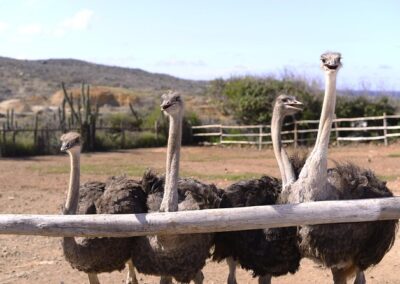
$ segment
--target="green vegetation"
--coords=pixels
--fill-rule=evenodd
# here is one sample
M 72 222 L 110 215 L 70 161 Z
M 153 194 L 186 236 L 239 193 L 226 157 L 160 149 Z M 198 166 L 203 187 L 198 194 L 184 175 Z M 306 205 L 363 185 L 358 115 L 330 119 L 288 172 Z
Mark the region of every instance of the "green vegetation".
M 394 158 L 399 158 L 400 157 L 400 153 L 392 153 L 387 155 L 389 156 L 387 157 Z
M 378 178 L 384 181 L 392 181 L 396 180 L 398 176 L 396 175 L 378 175 Z
M 80 97 L 74 95 L 63 86 L 64 98 L 57 113 L 46 112 L 30 117 L 15 119 L 13 111 L 9 112 L 3 121 L 3 128 L 7 132 L 0 135 L 0 142 L 1 156 L 5 157 L 38 155 L 59 153 L 59 138 L 62 133 L 72 130 L 81 132 L 84 143 L 84 151 L 105 151 L 144 147 L 157 147 L 166 145 L 168 130 L 168 120 L 162 113 L 154 99 L 150 99 L 143 95 L 134 107 L 132 102 L 123 112 L 110 112 L 100 113 L 96 97 L 90 94 L 90 89 L 88 85 L 82 85 Z M 271 76 L 265 77 L 256 77 L 252 76 L 236 77 L 227 80 L 219 79 L 214 80 L 209 83 L 203 100 L 188 100 L 189 110 L 191 102 L 193 109 L 205 109 L 197 106 L 199 101 L 214 104 L 221 110 L 210 117 L 209 121 L 216 117 L 227 117 L 230 122 L 233 118 L 238 124 L 269 124 L 271 119 L 273 103 L 278 95 L 284 93 L 295 96 L 305 104 L 304 112 L 296 115 L 295 119 L 318 119 L 321 109 L 323 94 L 321 88 L 314 81 L 309 81 L 287 74 L 281 78 Z M 389 115 L 396 113 L 396 105 L 392 99 L 384 96 L 372 97 L 356 92 L 349 91 L 344 93 L 339 92 L 337 100 L 336 115 L 341 118 L 350 117 L 379 116 L 385 113 Z M 211 142 L 217 142 L 219 137 L 202 138 L 193 137 L 191 126 L 202 124 L 197 115 L 194 111 L 187 111 L 184 116 L 182 141 L 183 145 L 190 145 L 198 142 L 202 139 Z M 367 132 L 353 133 L 341 131 L 340 136 L 353 135 L 380 135 L 381 130 Z M 305 140 L 313 137 L 314 133 L 299 134 L 299 139 Z M 368 121 L 368 126 L 381 125 L 382 121 Z M 21 125 L 34 131 L 28 132 L 18 131 Z M 240 130 L 225 130 L 225 133 L 240 134 Z M 388 119 L 388 125 L 395 125 L 397 121 Z M 244 138 L 232 136 L 230 140 L 241 140 Z M 340 123 L 341 127 L 350 126 L 350 123 Z M 289 130 L 293 126 L 285 126 L 285 130 Z M 313 126 L 302 125 L 302 129 Z M 249 140 L 256 141 L 250 136 Z M 107 128 L 102 130 L 98 127 Z M 254 133 L 259 131 L 255 128 Z M 294 119 L 290 116 L 288 120 Z
M 92 164 L 88 163 L 83 163 L 81 166 L 81 174 L 100 175 L 105 175 L 109 176 L 125 174 L 132 176 L 141 176 L 145 172 L 147 168 L 143 165 L 122 165 L 114 164 L 105 168 L 103 164 Z M 31 166 L 30 170 L 39 172 L 42 174 L 69 174 L 70 170 L 69 164 L 67 163 L 60 165 L 49 165 L 45 167 L 36 165 Z
M 304 111 L 298 115 L 298 119 L 318 119 L 322 104 L 323 93 L 314 82 L 310 82 L 288 75 L 282 79 L 278 79 L 274 77 L 239 77 L 226 80 L 219 79 L 212 81 L 208 90 L 208 94 L 214 98 L 217 103 L 218 101 L 223 112 L 232 115 L 240 124 L 268 124 L 271 119 L 273 103 L 276 97 L 280 94 L 284 93 L 295 96 L 304 103 L 305 107 Z M 338 117 L 357 117 L 382 115 L 385 111 L 388 115 L 394 113 L 396 108 L 388 97 L 381 96 L 376 98 L 372 98 L 364 95 L 357 95 L 348 91 L 345 96 L 339 95 L 337 99 L 336 113 Z
M 267 124 L 271 119 L 273 103 L 276 97 L 283 93 L 294 95 L 304 103 L 307 107 L 303 114 L 303 118 L 314 119 L 319 114 L 314 111 L 321 105 L 315 89 L 304 81 L 293 78 L 279 80 L 272 77 L 261 78 L 257 77 L 244 77 L 240 78 L 233 78 L 225 81 L 220 79 L 212 81 L 208 92 L 213 97 L 220 102 L 224 112 L 231 114 L 239 123 L 246 124 Z

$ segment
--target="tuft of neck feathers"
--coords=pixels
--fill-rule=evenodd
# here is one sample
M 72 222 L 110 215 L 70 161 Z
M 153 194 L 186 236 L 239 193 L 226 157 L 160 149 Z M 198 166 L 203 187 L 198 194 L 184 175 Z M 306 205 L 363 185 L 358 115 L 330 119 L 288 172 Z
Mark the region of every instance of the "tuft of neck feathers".
M 169 116 L 169 130 L 167 151 L 166 168 L 166 178 L 164 190 L 164 194 L 162 202 L 162 207 L 164 211 L 169 212 L 173 212 L 178 211 L 178 184 L 179 172 L 180 152 L 182 136 L 182 114 L 180 111 L 178 114 Z
M 71 215 L 76 214 L 77 209 L 79 200 L 80 173 L 80 150 L 78 146 L 74 149 L 69 149 L 68 153 L 70 157 L 70 175 L 69 186 L 68 190 L 67 197 L 64 209 L 64 215 Z

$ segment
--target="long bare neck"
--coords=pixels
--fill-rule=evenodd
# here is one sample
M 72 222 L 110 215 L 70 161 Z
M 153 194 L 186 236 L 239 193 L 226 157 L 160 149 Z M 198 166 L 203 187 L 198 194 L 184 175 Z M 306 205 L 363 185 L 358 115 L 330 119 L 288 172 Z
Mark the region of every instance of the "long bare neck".
M 337 72 L 325 72 L 325 92 L 323 104 L 321 114 L 316 142 L 313 151 L 320 151 L 324 154 L 324 158 L 327 159 L 327 155 L 330 137 L 331 128 L 334 117 L 335 112 L 336 96 L 336 84 Z
M 282 114 L 277 105 L 274 108 L 271 123 L 271 131 L 274 154 L 277 161 L 281 176 L 282 180 L 282 186 L 285 187 L 285 185 L 293 181 L 294 181 L 295 177 L 293 169 L 287 154 L 285 150 L 284 150 L 282 146 L 281 133 L 282 128 L 284 119 L 285 118 Z
M 182 136 L 182 114 L 175 116 L 170 115 L 169 127 L 169 131 L 167 151 L 166 170 L 166 178 L 164 191 L 163 202 L 162 203 L 166 204 L 166 211 L 171 212 L 178 211 L 178 189 L 177 191 L 179 171 L 180 152 Z
M 315 145 L 311 153 L 307 159 L 304 166 L 301 171 L 298 180 L 291 186 L 290 201 L 291 203 L 308 201 L 325 200 L 332 198 L 334 193 L 333 188 L 328 185 L 327 178 L 327 156 L 331 127 L 335 111 L 336 93 L 336 72 L 326 72 L 325 77 L 326 81 L 325 88 L 325 93 L 319 125 L 319 129 Z
M 69 153 L 71 166 L 70 175 L 69 187 L 66 201 L 64 211 L 64 215 L 71 215 L 76 214 L 79 198 L 80 175 L 80 151 L 76 150 L 67 152 Z

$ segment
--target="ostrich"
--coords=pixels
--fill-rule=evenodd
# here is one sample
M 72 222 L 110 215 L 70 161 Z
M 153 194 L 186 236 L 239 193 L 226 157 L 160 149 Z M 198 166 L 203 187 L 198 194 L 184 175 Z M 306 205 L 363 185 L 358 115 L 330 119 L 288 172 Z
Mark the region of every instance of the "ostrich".
M 229 267 L 228 284 L 232 284 L 236 283 L 235 271 L 237 262 L 245 269 L 253 271 L 253 276 L 259 276 L 259 283 L 265 284 L 271 282 L 271 277 L 283 275 L 289 273 L 295 273 L 299 267 L 300 259 L 300 254 L 298 246 L 296 227 L 280 228 L 217 233 L 215 237 L 215 250 L 213 255 L 213 259 L 219 261 L 226 259 Z M 264 176 L 262 178 L 238 182 L 227 187 L 223 194 L 220 208 L 226 208 L 256 206 L 277 204 L 281 190 L 281 182 L 277 179 L 272 177 Z M 281 123 L 287 115 L 292 115 L 301 110 L 302 104 L 295 97 L 286 95 L 280 95 L 276 100 L 273 112 L 272 123 L 280 126 L 277 132 L 272 134 L 280 139 Z
M 377 198 L 389 197 L 394 196 L 386 186 L 386 183 L 379 180 L 372 171 L 360 168 L 352 164 L 339 164 L 333 169 L 327 169 L 327 156 L 330 132 L 335 109 L 336 91 L 336 77 L 341 65 L 341 57 L 340 53 L 329 52 L 321 55 L 321 64 L 326 80 L 324 100 L 320 120 L 318 133 L 315 145 L 300 173 L 297 181 L 294 172 L 288 165 L 288 159 L 285 151 L 281 149 L 279 144 L 274 144 L 275 153 L 282 176 L 287 181 L 283 188 L 283 197 L 288 203 L 310 202 L 314 201 Z M 386 253 L 393 246 L 398 220 L 393 220 L 372 222 L 303 226 L 299 230 L 300 241 L 299 245 L 302 255 L 310 258 L 331 269 L 334 283 L 346 283 L 348 278 L 356 274 L 355 283 L 359 284 L 366 282 L 363 271 L 370 267 L 379 263 Z
M 160 108 L 169 116 L 169 130 L 165 179 L 150 172 L 145 173 L 142 182 L 143 189 L 148 193 L 147 204 L 150 212 L 168 212 L 214 208 L 219 206 L 218 189 L 213 185 L 207 185 L 193 179 L 179 178 L 179 165 L 183 110 L 183 102 L 181 96 L 173 91 L 163 95 L 163 101 Z M 214 240 L 214 234 L 206 234 L 164 235 L 146 236 L 135 241 L 132 252 L 132 261 L 138 271 L 142 273 L 161 276 L 160 283 L 172 283 L 172 278 L 179 282 L 187 283 L 192 280 L 197 284 L 203 283 L 204 276 L 201 271 L 205 264 L 206 260 L 210 255 L 210 250 Z
M 106 183 L 98 182 L 92 182 L 86 183 L 80 186 L 80 153 L 81 149 L 80 136 L 77 132 L 70 132 L 61 136 L 62 145 L 61 150 L 65 151 L 69 154 L 71 163 L 70 182 L 66 201 L 63 213 L 67 215 L 80 214 L 115 214 L 138 213 L 146 212 L 146 196 L 141 187 L 141 185 L 124 177 L 112 177 Z M 134 268 L 130 260 L 132 243 L 135 238 L 83 238 L 80 242 L 72 237 L 64 237 L 62 241 L 62 246 L 65 258 L 70 263 L 72 267 L 87 273 L 91 284 L 99 284 L 97 273 L 106 272 L 110 272 L 123 269 L 128 261 L 129 269 L 129 274 L 126 283 L 134 284 L 138 283 L 136 279 Z

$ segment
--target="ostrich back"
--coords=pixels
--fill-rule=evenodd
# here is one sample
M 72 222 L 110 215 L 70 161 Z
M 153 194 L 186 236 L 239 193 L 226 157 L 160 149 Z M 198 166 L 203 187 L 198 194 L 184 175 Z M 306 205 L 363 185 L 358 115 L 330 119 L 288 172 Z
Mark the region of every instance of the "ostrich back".
M 304 255 L 312 258 L 328 267 L 336 267 L 347 263 L 364 270 L 371 266 L 378 264 L 393 245 L 398 224 L 397 220 L 351 223 L 305 226 L 300 229 L 300 235 L 301 239 L 300 246 Z M 345 164 L 338 164 L 335 168 L 328 170 L 328 179 L 329 185 L 335 188 L 339 200 L 362 199 L 392 197 L 393 195 L 390 190 L 386 187 L 386 183 L 378 179 L 372 171 L 360 168 L 350 163 Z
M 194 279 L 196 273 L 204 267 L 206 260 L 210 255 L 210 249 L 213 244 L 214 234 L 187 234 L 183 235 L 169 236 L 164 241 L 163 236 L 151 236 L 143 237 L 134 242 L 134 247 L 132 251 L 132 259 L 135 266 L 139 272 L 146 274 L 174 277 L 177 281 L 187 283 Z M 178 186 L 179 206 L 178 211 L 197 210 L 219 207 L 220 199 L 218 195 L 219 191 L 214 185 L 207 185 L 193 179 L 185 179 L 179 179 Z M 142 182 L 143 189 L 148 195 L 147 204 L 150 212 L 156 212 L 159 210 L 164 190 L 164 178 L 156 176 L 153 172 L 149 171 L 144 176 Z M 162 247 L 161 243 L 165 244 L 165 241 L 172 242 L 167 246 Z
M 79 205 L 79 212 L 82 214 L 121 214 L 144 213 L 147 211 L 146 202 L 146 196 L 140 184 L 134 181 L 121 176 L 122 177 L 112 177 L 106 183 L 94 182 L 82 184 Z M 78 239 L 68 238 L 63 239 L 63 248 L 65 257 L 74 268 L 87 273 L 93 273 L 110 272 L 124 269 L 126 263 L 130 258 L 132 246 L 133 238 L 80 238 Z
M 233 257 L 244 269 L 252 271 L 254 276 L 262 276 L 268 274 L 275 276 L 287 274 L 288 272 L 293 273 L 298 269 L 300 260 L 300 254 L 298 246 L 297 230 L 294 226 L 289 228 L 279 228 L 217 233 L 215 239 L 215 250 L 213 256 L 214 260 L 220 261 L 228 257 Z M 224 192 L 221 203 L 221 208 L 245 207 L 249 206 L 272 205 L 277 203 L 281 189 L 281 184 L 279 180 L 268 176 L 264 176 L 259 179 L 238 182 L 229 186 Z

